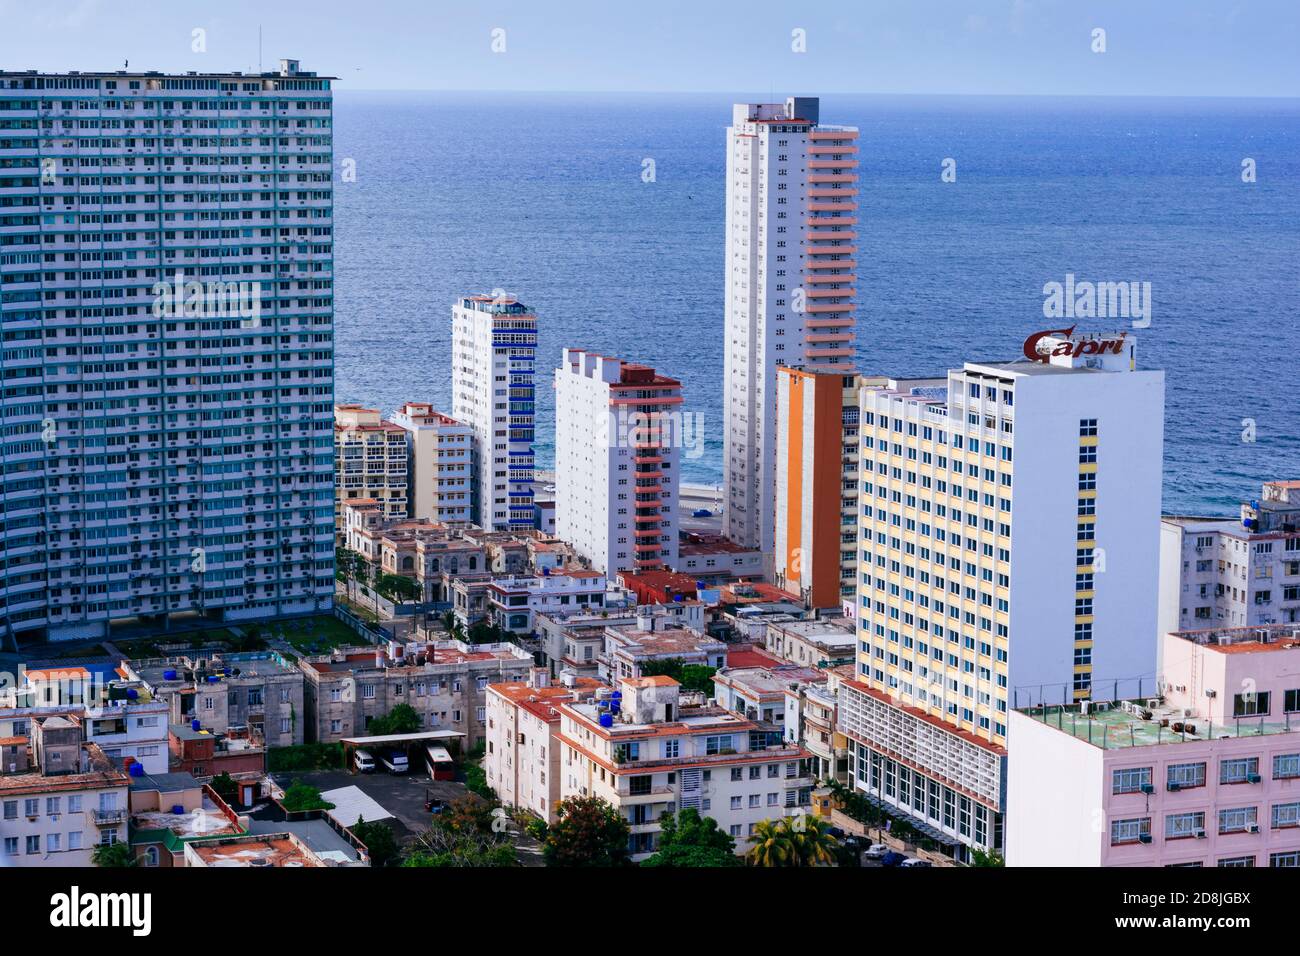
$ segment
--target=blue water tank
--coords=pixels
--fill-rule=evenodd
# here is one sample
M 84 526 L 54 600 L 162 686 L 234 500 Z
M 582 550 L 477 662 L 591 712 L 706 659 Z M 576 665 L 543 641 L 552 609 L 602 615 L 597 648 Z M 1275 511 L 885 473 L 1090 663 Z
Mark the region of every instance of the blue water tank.
M 178 676 L 178 672 L 173 669 L 168 669 L 163 671 L 163 680 L 176 680 Z
M 684 596 L 681 594 L 675 594 L 673 597 L 674 602 L 680 602 L 684 600 Z
M 206 681 L 210 684 L 214 684 L 219 680 L 218 676 L 214 675 L 209 675 Z
M 616 700 L 621 700 L 623 696 L 621 691 L 616 690 L 611 693 L 610 698 Z
M 607 712 L 599 714 L 599 726 L 606 728 L 612 727 L 613 723 L 613 715 Z
M 129 767 L 128 774 L 132 777 L 143 777 L 145 774 L 145 770 L 144 765 L 138 762 L 134 762 Z
M 171 814 L 179 816 L 185 814 L 185 809 L 183 805 L 173 805 L 171 808 Z
M 201 729 L 201 721 L 198 719 L 193 719 L 190 724 L 192 731 L 197 732 Z
M 609 704 L 609 709 L 611 714 L 616 714 L 620 712 L 621 706 L 621 702 L 616 700 L 611 700 Z

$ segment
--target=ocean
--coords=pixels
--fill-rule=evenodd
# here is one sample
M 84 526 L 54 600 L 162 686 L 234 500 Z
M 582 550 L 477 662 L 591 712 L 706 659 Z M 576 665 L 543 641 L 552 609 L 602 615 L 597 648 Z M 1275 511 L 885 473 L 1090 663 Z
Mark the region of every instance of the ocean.
M 1300 100 L 826 96 L 821 97 L 822 122 L 860 126 L 858 370 L 869 374 L 938 375 L 968 359 L 1012 360 L 1029 332 L 1055 326 L 1043 315 L 1044 283 L 1066 280 L 1151 283 L 1150 327 L 1137 329 L 1139 366 L 1166 370 L 1164 510 L 1184 514 L 1230 513 L 1266 480 L 1300 475 Z M 770 100 L 772 95 L 371 93 L 339 91 L 335 107 L 336 401 L 359 401 L 389 411 L 406 400 L 426 400 L 450 412 L 450 305 L 460 295 L 502 288 L 534 308 L 539 319 L 537 460 L 540 468 L 551 464 L 554 411 L 549 379 L 564 346 L 581 347 L 649 364 L 683 382 L 686 409 L 704 417 L 705 454 L 682 462 L 684 480 L 711 485 L 722 480 L 724 132 L 733 102 Z M 1081 331 L 1109 331 L 1129 324 L 1122 319 L 1083 319 Z M 955 159 L 956 181 L 941 181 L 944 159 Z M 1255 183 L 1243 182 L 1243 161 L 1253 160 Z M 653 160 L 654 182 L 642 180 L 647 158 Z

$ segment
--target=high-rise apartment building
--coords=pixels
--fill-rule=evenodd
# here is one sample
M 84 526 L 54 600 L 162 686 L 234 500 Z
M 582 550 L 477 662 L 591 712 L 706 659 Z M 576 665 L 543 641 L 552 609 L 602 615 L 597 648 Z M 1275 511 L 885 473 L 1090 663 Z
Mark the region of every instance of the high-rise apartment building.
M 679 381 L 657 374 L 653 368 L 574 349 L 565 349 L 561 366 L 555 372 L 556 416 L 556 533 L 592 562 L 593 567 L 610 576 L 622 571 L 661 570 L 678 566 L 678 509 L 682 393 Z
M 533 451 L 535 411 L 534 370 L 536 347 L 536 316 L 522 303 L 506 295 L 465 296 L 453 305 L 453 418 L 471 427 L 473 472 L 472 521 L 488 530 L 515 530 L 533 527 Z
M 379 505 L 385 518 L 393 520 L 408 516 L 408 461 L 407 432 L 400 426 L 382 419 L 380 411 L 355 404 L 339 404 L 334 406 L 335 475 L 334 488 L 334 520 L 337 543 L 342 544 L 344 539 L 343 506 L 348 501 L 371 499 Z
M 858 523 L 857 492 L 859 385 L 869 380 L 856 375 L 783 366 L 777 369 L 777 441 L 776 466 L 774 582 L 786 591 L 800 595 L 810 607 L 855 609 Z
M 408 496 L 410 516 L 445 523 L 470 521 L 472 488 L 471 429 L 466 425 L 436 411 L 427 403 L 406 402 L 391 418 L 391 422 L 406 431 L 408 454 Z
M 735 542 L 771 555 L 775 547 L 776 367 L 788 365 L 851 371 L 854 357 L 857 179 L 857 129 L 820 124 L 818 99 L 792 97 L 778 104 L 736 104 L 728 132 L 726 215 L 725 344 L 725 532 Z
M 1035 359 L 1006 363 L 967 363 L 943 379 L 900 381 L 861 390 L 860 537 L 857 678 L 840 686 L 840 727 L 849 739 L 856 785 L 951 841 L 957 854 L 999 847 L 1003 810 L 1008 708 L 1089 699 L 1097 682 L 1108 697 L 1133 678 L 1153 682 L 1163 434 L 1163 372 L 1136 370 L 1134 338 L 1122 332 L 1111 337 L 1052 335 L 1031 337 Z
M 242 619 L 330 607 L 332 597 L 332 95 L 330 78 L 301 71 L 295 60 L 282 60 L 278 71 L 262 73 L 0 72 L 0 253 L 4 437 L 3 534 L 0 538 L 0 624 L 8 634 L 72 638 L 103 634 L 113 620 L 138 619 L 160 624 L 179 612 Z

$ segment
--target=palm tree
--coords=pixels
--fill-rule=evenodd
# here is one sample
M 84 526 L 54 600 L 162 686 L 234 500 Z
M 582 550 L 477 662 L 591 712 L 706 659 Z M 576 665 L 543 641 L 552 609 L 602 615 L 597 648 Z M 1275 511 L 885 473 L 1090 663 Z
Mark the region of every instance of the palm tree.
M 751 866 L 774 867 L 795 865 L 796 854 L 790 839 L 790 834 L 783 821 L 764 820 L 754 825 L 754 831 L 749 840 L 752 845 L 746 853 L 746 860 Z
M 797 818 L 800 822 L 793 826 L 789 819 L 783 820 L 783 825 L 791 834 L 790 838 L 798 861 L 795 865 L 812 866 L 830 865 L 835 859 L 835 850 L 838 841 L 829 833 L 829 824 L 822 820 L 807 815 Z

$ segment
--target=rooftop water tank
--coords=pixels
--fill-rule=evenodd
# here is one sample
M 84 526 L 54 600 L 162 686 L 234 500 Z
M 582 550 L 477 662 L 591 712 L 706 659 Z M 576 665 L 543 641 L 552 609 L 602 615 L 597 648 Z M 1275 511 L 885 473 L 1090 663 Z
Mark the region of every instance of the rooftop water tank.
M 599 725 L 604 728 L 610 728 L 613 724 L 613 715 L 607 712 L 604 712 L 599 715 Z
M 171 806 L 171 814 L 179 816 L 185 814 L 185 810 L 184 806 L 179 804 Z
M 137 762 L 130 764 L 128 772 L 131 777 L 143 777 L 145 774 L 144 764 Z
M 163 671 L 163 679 L 169 681 L 177 679 L 178 675 L 177 671 L 173 669 L 168 669 Z
M 210 684 L 218 683 L 219 677 L 215 675 L 209 675 L 207 678 L 207 682 Z
M 139 695 L 138 691 L 134 688 L 127 688 L 127 698 L 130 700 L 134 700 L 138 699 Z
M 192 731 L 197 732 L 201 729 L 201 721 L 198 719 L 193 719 L 190 724 Z

